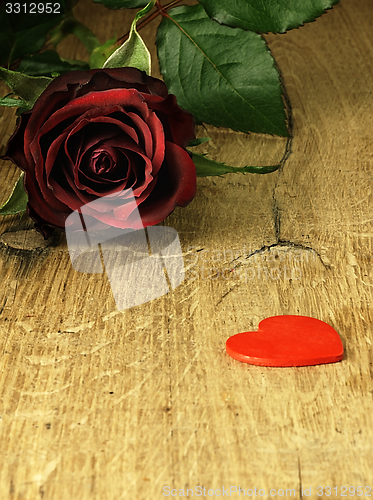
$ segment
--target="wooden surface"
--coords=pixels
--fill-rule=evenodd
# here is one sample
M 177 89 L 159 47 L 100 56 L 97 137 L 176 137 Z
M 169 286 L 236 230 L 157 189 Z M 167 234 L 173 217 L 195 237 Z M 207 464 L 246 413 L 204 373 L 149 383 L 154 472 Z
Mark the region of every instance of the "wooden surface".
M 15 216 L 1 220 L 0 359 L 1 499 L 87 500 L 162 499 L 165 485 L 180 490 L 199 486 L 214 490 L 234 486 L 265 489 L 264 498 L 272 498 L 269 490 L 294 489 L 293 498 L 302 498 L 301 490 L 311 488 L 312 498 L 341 498 L 342 486 L 373 486 L 372 315 L 373 273 L 372 269 L 373 99 L 373 7 L 370 0 L 344 0 L 319 20 L 287 34 L 266 37 L 282 72 L 293 107 L 294 135 L 291 155 L 282 170 L 265 176 L 231 174 L 221 178 L 199 179 L 197 196 L 187 208 L 175 210 L 165 223 L 178 231 L 187 268 L 186 280 L 168 295 L 129 310 L 117 311 L 107 276 L 78 273 L 72 269 L 64 238 L 56 238 L 46 243 L 31 231 L 32 224 Z M 261 319 L 278 314 L 299 314 L 321 319 L 338 330 L 347 351 L 342 363 L 302 368 L 266 368 L 239 363 L 225 353 L 225 341 L 230 335 L 256 328 Z M 285 144 L 282 139 L 257 137 L 208 128 L 212 142 L 202 150 L 235 166 L 272 163 L 281 157 Z M 85 1 L 77 6 L 77 15 L 98 33 L 102 43 L 117 30 L 118 36 L 126 32 L 131 18 L 124 12 L 111 12 Z M 2 162 L 0 204 L 6 199 L 19 172 L 10 162 Z M 14 127 L 13 110 L 0 110 L 1 153 Z M 64 41 L 61 55 L 85 58 L 84 48 L 72 39 Z M 317 486 L 337 487 L 338 496 L 317 496 Z M 143 30 L 147 42 L 152 45 L 157 22 Z

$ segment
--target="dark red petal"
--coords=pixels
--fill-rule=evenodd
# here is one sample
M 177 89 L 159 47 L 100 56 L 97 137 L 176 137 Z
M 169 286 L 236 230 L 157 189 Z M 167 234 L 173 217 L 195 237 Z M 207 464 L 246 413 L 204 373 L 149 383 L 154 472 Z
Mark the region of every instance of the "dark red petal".
M 69 141 L 75 137 L 73 136 L 84 127 L 94 123 L 102 123 L 109 124 L 96 129 L 95 133 L 91 130 L 87 130 L 89 134 L 86 140 L 81 143 L 79 150 L 86 150 L 99 141 L 106 139 L 115 135 L 119 135 L 119 131 L 123 131 L 124 135 L 128 135 L 135 143 L 139 144 L 139 138 L 134 128 L 110 116 L 100 116 L 88 119 L 83 117 L 75 127 L 71 129 L 66 139 L 65 148 L 66 154 L 71 158 L 72 162 L 77 160 L 78 154 L 73 159 L 68 151 L 69 145 Z M 111 125 L 117 127 L 119 129 L 114 129 Z M 115 133 L 110 133 L 111 129 Z M 123 116 L 127 116 L 126 112 Z
M 78 160 L 76 168 L 67 150 L 68 144 L 68 140 L 72 138 L 72 134 L 78 132 L 85 126 L 89 126 L 90 123 L 99 123 L 112 124 L 125 132 L 123 136 L 117 135 L 116 144 L 122 147 L 126 146 L 141 152 L 141 150 L 131 138 L 127 132 L 130 132 L 132 137 L 137 138 L 137 134 L 128 130 L 128 126 L 120 122 L 109 117 L 100 116 L 88 120 L 92 113 L 88 112 L 78 119 L 62 134 L 50 145 L 45 161 L 45 165 L 36 168 L 37 176 L 39 184 L 46 197 L 48 197 L 48 192 L 45 192 L 46 184 L 56 185 L 56 181 L 52 182 L 52 178 L 56 170 L 55 166 L 57 157 L 62 161 L 66 161 L 66 165 L 59 171 L 67 173 L 70 169 L 70 176 L 79 167 L 80 161 Z M 113 134 L 113 130 L 106 125 L 95 134 L 89 135 L 88 141 L 80 146 L 81 149 L 93 146 L 100 138 L 104 140 L 110 139 Z M 43 138 L 39 135 L 31 144 L 34 158 L 36 157 L 35 151 L 38 151 L 39 158 L 41 154 L 40 140 Z M 65 150 L 66 156 L 63 160 L 60 156 L 63 143 L 65 144 Z M 79 189 L 83 189 L 83 186 L 78 184 Z
M 80 86 L 79 81 L 76 81 L 75 85 L 71 85 L 68 87 L 62 84 L 61 88 L 56 80 L 60 79 L 62 77 L 58 77 L 50 83 L 46 89 L 37 100 L 31 112 L 32 114 L 32 118 L 31 137 L 38 132 L 43 125 L 50 117 L 54 112 L 73 100 L 75 97 L 75 89 Z M 67 73 L 66 76 L 74 74 L 74 78 L 78 74 L 82 75 L 83 72 L 76 71 L 76 72 Z
M 96 199 L 87 193 L 68 183 L 77 159 L 84 151 L 82 144 L 71 130 L 79 123 L 86 112 L 90 113 L 88 121 L 110 113 L 123 112 L 123 108 L 134 107 L 149 128 L 153 142 L 152 159 L 146 158 L 150 152 L 148 131 L 134 122 L 134 129 L 144 137 L 144 144 L 147 154 L 138 161 L 139 153 L 128 151 L 132 171 L 140 175 L 134 188 L 141 211 L 145 210 L 144 214 L 146 225 L 151 225 L 161 221 L 178 205 L 186 205 L 195 194 L 195 168 L 189 156 L 183 149 L 194 136 L 194 122 L 191 115 L 179 108 L 174 97 L 168 96 L 166 86 L 160 80 L 154 79 L 134 68 L 116 68 L 67 73 L 54 79 L 36 103 L 32 112 L 23 116 L 17 130 L 9 142 L 5 158 L 13 161 L 26 171 L 25 185 L 29 195 L 29 213 L 45 236 L 50 233 L 50 225 L 64 230 L 64 223 L 71 210 Z M 111 220 L 116 227 L 137 227 L 136 214 L 126 214 L 120 199 L 128 197 L 128 189 L 110 194 L 116 199 L 116 212 L 122 219 L 116 221 L 112 211 L 108 215 L 104 211 L 113 209 L 113 203 L 103 204 L 100 218 L 106 223 Z M 46 169 L 46 158 L 48 162 L 48 171 L 54 179 L 56 189 L 61 189 L 61 202 L 47 186 Z M 48 151 L 46 147 L 49 136 L 54 147 Z M 70 148 L 60 150 L 64 141 L 71 144 Z M 166 156 L 164 160 L 165 134 L 169 141 L 166 145 Z M 156 114 L 149 112 L 147 102 Z
M 171 141 L 185 149 L 190 141 L 190 140 L 195 139 L 195 121 L 192 114 L 180 108 L 177 103 L 175 95 L 170 94 L 166 99 L 160 99 L 159 97 L 150 95 L 144 95 L 145 100 L 149 108 L 155 110 L 162 122 L 166 132 L 166 140 Z M 167 137 L 167 131 L 172 137 Z
M 105 196 L 112 193 L 116 193 L 119 191 L 128 187 L 130 175 L 128 166 L 125 174 L 121 173 L 121 177 L 117 179 L 113 179 L 102 175 L 94 174 L 89 174 L 83 171 L 79 170 L 78 175 L 73 181 L 69 179 L 69 182 L 74 182 L 77 189 L 96 196 Z M 115 153 L 121 154 L 125 157 L 127 156 L 119 150 Z M 128 164 L 129 162 L 128 158 L 122 159 Z
M 34 222 L 34 226 L 44 237 L 44 239 L 48 239 L 52 233 L 55 228 L 61 231 L 65 230 L 65 221 L 68 216 L 71 212 L 65 215 L 60 214 L 60 224 L 50 224 L 45 221 L 44 217 L 41 216 L 34 211 L 33 208 L 28 205 L 27 210 L 28 215 Z
M 128 107 L 132 107 L 139 111 L 143 116 L 146 121 L 149 113 L 148 108 L 141 94 L 133 89 L 115 89 L 113 90 L 108 90 L 97 93 L 92 93 L 75 99 L 53 113 L 42 126 L 37 124 L 33 113 L 27 127 L 25 137 L 25 143 L 28 144 L 33 140 L 35 134 L 35 130 L 38 130 L 38 136 L 44 135 L 66 120 L 76 119 L 78 117 L 82 118 L 85 113 L 92 109 L 95 116 L 106 115 L 118 109 L 118 107 L 124 108 Z
M 98 149 L 93 152 L 90 159 L 90 163 L 87 167 L 87 172 L 80 170 L 75 172 L 75 179 L 77 184 L 79 181 L 78 176 L 80 173 L 88 179 L 93 178 L 91 179 L 99 183 L 104 182 L 110 183 L 113 182 L 120 182 L 128 177 L 128 160 L 127 158 L 120 148 L 114 148 L 105 144 L 104 149 Z M 98 166 L 104 159 L 106 163 L 106 167 L 101 166 L 101 170 L 97 171 Z
M 53 120 L 48 120 L 35 135 L 34 139 L 29 140 L 28 133 L 31 135 L 30 124 L 27 128 L 25 136 L 25 144 L 30 144 L 26 151 L 28 161 L 30 165 L 35 165 L 35 170 L 37 173 L 38 180 L 41 184 L 46 184 L 46 180 L 44 180 L 44 172 L 47 178 L 52 170 L 62 143 L 66 140 L 69 132 L 82 121 L 87 120 L 100 114 L 100 108 L 89 110 L 87 112 L 80 116 L 63 131 L 59 133 L 56 132 L 56 136 L 51 137 L 51 144 L 48 144 L 46 158 L 44 158 L 42 148 L 40 142 L 46 139 L 46 133 L 57 130 L 61 128 L 61 124 Z M 116 108 L 117 107 L 107 108 L 115 112 Z
M 166 98 L 168 94 L 166 86 L 162 81 L 148 76 L 144 73 L 134 68 L 115 68 L 113 69 L 96 69 L 88 71 L 76 71 L 66 73 L 52 80 L 46 89 L 37 100 L 32 111 L 33 117 L 33 130 L 37 131 L 48 118 L 57 110 L 63 107 L 77 97 L 84 95 L 90 92 L 99 92 L 114 88 L 127 89 L 134 88 L 142 93 L 154 94 Z
M 151 112 L 148 117 L 147 124 L 150 130 L 153 140 L 152 164 L 153 166 L 153 176 L 157 175 L 159 170 L 161 167 L 164 160 L 165 150 L 165 135 L 163 125 L 155 113 Z
M 25 180 L 25 186 L 28 196 L 28 207 L 33 212 L 35 217 L 38 216 L 39 220 L 43 220 L 58 227 L 63 227 L 63 221 L 71 211 L 70 208 L 53 197 L 51 201 L 46 201 L 43 195 L 40 191 L 37 183 L 32 179 L 28 178 L 26 173 Z
M 160 80 L 149 76 L 144 72 L 132 67 L 128 67 L 124 68 L 116 68 L 93 70 L 86 73 L 91 73 L 92 75 L 91 81 L 85 85 L 86 88 L 81 89 L 85 92 L 90 91 L 92 86 L 94 90 L 103 90 L 109 88 L 119 87 L 124 88 L 134 88 L 143 93 L 148 93 L 158 95 L 163 98 L 167 97 L 168 93 L 166 85 Z
M 148 126 L 146 122 L 135 113 L 131 112 L 128 112 L 128 116 L 130 117 L 140 133 L 141 133 L 143 140 L 144 151 L 147 156 L 151 159 L 153 155 L 153 141 L 151 133 Z
M 133 128 L 119 120 L 114 119 L 110 116 L 105 117 L 99 116 L 89 120 L 83 119 L 74 127 L 70 127 L 71 129 L 66 138 L 64 146 L 65 152 L 72 165 L 79 164 L 79 158 L 87 149 L 93 147 L 93 145 L 114 135 L 119 135 L 120 130 L 124 132 L 124 136 L 128 135 L 132 139 L 138 144 L 139 140 L 137 133 Z M 83 130 L 85 126 L 88 126 L 92 123 L 103 123 L 110 124 L 119 128 L 120 129 L 112 129 L 109 124 L 104 126 L 94 132 L 90 129 Z M 48 174 L 50 171 L 50 165 L 46 167 Z M 88 141 L 84 139 L 84 135 L 88 135 Z M 82 128 L 82 132 L 78 135 L 78 134 Z M 75 168 L 72 168 L 71 174 Z
M 28 198 L 28 212 L 33 219 L 39 223 L 46 219 L 58 226 L 61 226 L 61 217 L 64 218 L 63 212 L 69 212 L 69 208 L 62 204 L 52 196 L 48 203 L 39 188 L 35 175 L 35 171 L 33 162 L 30 164 L 26 159 L 24 153 L 24 146 L 27 150 L 26 144 L 23 140 L 24 132 L 28 125 L 30 117 L 30 112 L 22 113 L 17 129 L 9 141 L 4 159 L 10 159 L 23 170 L 25 171 L 24 185 Z M 46 238 L 50 231 L 45 228 L 42 232 Z
M 163 165 L 155 187 L 152 192 L 143 203 L 139 204 L 139 211 L 144 226 L 150 226 L 158 223 L 165 219 L 174 209 L 177 206 L 186 206 L 194 197 L 196 193 L 196 172 L 194 163 L 186 151 L 173 143 L 166 142 L 166 153 L 165 164 Z
M 5 160 L 10 160 L 14 163 L 20 168 L 26 172 L 28 169 L 28 164 L 24 152 L 24 133 L 31 115 L 31 111 L 21 114 L 17 121 L 17 125 L 16 129 L 10 138 L 8 142 L 6 150 L 4 156 L 1 158 Z
M 79 85 L 79 91 L 83 93 L 105 90 L 109 88 L 135 88 L 142 92 L 148 91 L 149 93 L 159 95 L 164 98 L 168 96 L 167 86 L 160 80 L 149 76 L 144 72 L 132 67 L 126 67 L 124 68 L 115 68 L 95 69 L 87 71 L 79 71 L 69 72 L 59 76 L 52 81 L 42 95 L 46 99 L 41 99 L 42 104 L 48 104 L 50 101 L 49 97 L 57 92 L 62 91 L 68 92 L 74 85 Z

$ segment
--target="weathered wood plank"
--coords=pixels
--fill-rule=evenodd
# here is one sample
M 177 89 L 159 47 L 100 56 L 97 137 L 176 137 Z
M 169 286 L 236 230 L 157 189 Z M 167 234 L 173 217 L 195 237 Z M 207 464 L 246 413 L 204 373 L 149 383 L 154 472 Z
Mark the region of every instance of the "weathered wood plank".
M 371 154 L 373 50 L 371 40 L 373 13 L 369 0 L 345 0 L 318 21 L 284 35 L 266 37 L 280 66 L 293 107 L 294 121 L 293 152 L 282 171 L 263 176 L 229 174 L 223 178 L 198 179 L 198 195 L 187 208 L 175 210 L 165 223 L 178 230 L 187 268 L 186 280 L 168 295 L 129 310 L 117 311 L 107 275 L 81 274 L 72 269 L 64 238 L 57 237 L 45 246 L 44 240 L 26 233 L 5 235 L 32 227 L 26 218 L 8 217 L 1 221 L 0 359 L 0 435 L 3 467 L 0 473 L 0 497 L 15 499 L 164 499 L 162 488 L 220 487 L 263 488 L 270 499 L 270 489 L 295 489 L 295 498 L 301 498 L 301 488 L 311 488 L 315 499 L 318 486 L 340 487 L 372 484 L 373 430 L 372 373 L 372 158 Z M 289 369 L 265 368 L 241 364 L 228 357 L 223 346 L 230 335 L 256 328 L 260 319 L 277 314 L 304 314 L 324 320 L 339 332 L 346 348 L 346 358 L 339 364 Z M 281 157 L 285 144 L 282 140 L 209 129 L 200 133 L 213 139 L 200 149 L 236 166 L 274 162 Z M 111 12 L 85 1 L 77 6 L 79 16 L 104 40 L 115 31 L 125 33 L 131 21 L 126 12 Z M 18 174 L 15 166 L 3 161 L 0 203 L 5 200 Z M 2 151 L 14 127 L 13 110 L 0 110 L 1 145 Z M 68 38 L 63 48 L 64 56 L 84 58 L 84 48 Z M 154 25 L 144 33 L 149 44 L 154 38 Z

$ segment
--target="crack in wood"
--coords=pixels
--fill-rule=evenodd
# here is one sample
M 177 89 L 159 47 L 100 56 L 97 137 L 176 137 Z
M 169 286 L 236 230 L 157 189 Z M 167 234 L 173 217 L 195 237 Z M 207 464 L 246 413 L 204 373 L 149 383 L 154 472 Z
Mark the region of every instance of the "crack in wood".
M 298 470 L 299 488 L 299 494 L 301 500 L 303 497 L 302 479 L 301 470 L 301 466 L 300 457 L 298 454 Z
M 270 245 L 265 245 L 246 256 L 246 260 L 253 256 L 269 251 L 274 248 L 280 247 L 290 247 L 299 250 L 308 251 L 314 253 L 319 259 L 322 264 L 327 270 L 332 269 L 330 265 L 325 263 L 322 258 L 320 253 L 315 250 L 311 247 L 299 243 L 295 243 L 289 240 L 283 240 L 279 239 L 277 242 Z M 237 258 L 233 260 L 240 260 Z

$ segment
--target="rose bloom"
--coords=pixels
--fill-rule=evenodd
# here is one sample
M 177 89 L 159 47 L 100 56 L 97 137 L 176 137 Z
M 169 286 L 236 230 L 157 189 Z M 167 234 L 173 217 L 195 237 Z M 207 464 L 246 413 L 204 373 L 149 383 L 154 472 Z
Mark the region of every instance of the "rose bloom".
M 196 173 L 194 163 L 185 148 L 191 139 L 195 139 L 193 115 L 178 106 L 175 96 L 169 94 L 164 83 L 134 68 L 115 68 L 70 72 L 55 78 L 37 100 L 32 110 L 21 115 L 17 129 L 9 141 L 4 159 L 10 159 L 25 172 L 25 189 L 28 195 L 28 213 L 35 222 L 35 226 L 47 239 L 53 228 L 64 230 L 67 217 L 74 211 L 95 200 L 103 200 L 88 212 L 92 218 L 90 229 L 99 230 L 110 226 L 123 229 L 151 226 L 163 220 L 178 206 L 186 206 L 196 194 Z M 128 202 L 129 192 L 137 204 Z

